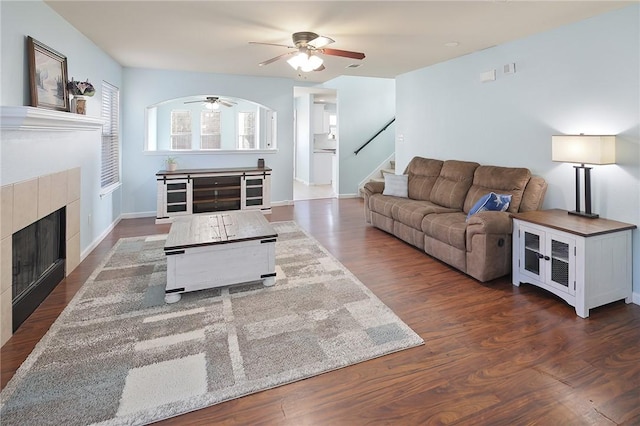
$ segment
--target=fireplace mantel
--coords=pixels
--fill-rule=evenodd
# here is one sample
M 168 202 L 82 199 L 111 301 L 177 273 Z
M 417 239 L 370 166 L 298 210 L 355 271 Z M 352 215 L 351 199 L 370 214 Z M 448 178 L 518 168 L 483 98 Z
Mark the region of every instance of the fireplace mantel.
M 100 129 L 105 122 L 104 119 L 62 111 L 58 111 L 26 106 L 2 106 L 0 113 L 0 125 L 2 130 L 60 131 L 88 131 Z

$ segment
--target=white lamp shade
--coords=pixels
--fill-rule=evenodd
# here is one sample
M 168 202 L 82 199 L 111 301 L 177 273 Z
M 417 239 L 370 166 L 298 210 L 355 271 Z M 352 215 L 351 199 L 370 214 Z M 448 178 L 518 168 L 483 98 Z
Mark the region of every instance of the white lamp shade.
M 552 161 L 561 162 L 601 165 L 608 164 L 615 164 L 616 160 L 615 155 L 615 136 L 589 135 L 554 135 L 552 138 Z

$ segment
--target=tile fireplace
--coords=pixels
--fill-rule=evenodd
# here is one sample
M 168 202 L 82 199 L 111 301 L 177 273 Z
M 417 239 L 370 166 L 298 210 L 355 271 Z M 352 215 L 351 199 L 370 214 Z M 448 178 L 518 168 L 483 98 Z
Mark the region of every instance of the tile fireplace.
M 63 208 L 65 234 L 63 243 L 64 251 L 64 262 L 63 275 L 68 275 L 80 262 L 80 185 L 81 171 L 78 167 L 3 186 L 0 193 L 0 236 L 1 240 L 0 289 L 0 343 L 4 344 L 13 334 L 13 296 L 14 292 L 13 273 L 13 235 L 23 229 Z

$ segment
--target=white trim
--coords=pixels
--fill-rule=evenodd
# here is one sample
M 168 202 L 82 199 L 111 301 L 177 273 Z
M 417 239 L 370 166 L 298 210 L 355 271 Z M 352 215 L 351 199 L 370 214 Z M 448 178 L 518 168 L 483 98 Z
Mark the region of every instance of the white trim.
M 155 218 L 157 215 L 156 211 L 151 211 L 153 212 L 145 212 L 129 213 L 125 213 L 121 214 L 120 219 L 129 219 L 142 218 L 151 217 Z
M 285 206 L 294 205 L 294 201 L 292 200 L 284 200 L 282 201 L 272 202 L 271 204 L 272 208 L 274 206 Z
M 82 251 L 80 258 L 80 262 L 84 261 L 87 256 L 104 240 L 111 231 L 113 231 L 116 226 L 120 221 L 122 217 L 120 216 L 91 243 L 86 249 Z
M 359 189 L 363 188 L 365 184 L 375 177 L 381 177 L 381 170 L 389 168 L 391 161 L 395 161 L 395 152 L 385 160 L 379 165 L 366 177 L 357 185 Z
M 356 198 L 362 198 L 357 194 L 339 194 L 338 193 L 337 198 L 341 199 Z
M 632 303 L 637 304 L 635 305 L 640 305 L 640 293 L 636 292 L 633 292 L 632 295 Z
M 110 194 L 118 189 L 122 186 L 122 182 L 117 182 L 105 188 L 101 189 L 99 195 L 101 199 L 105 196 Z
M 244 150 L 239 149 L 233 150 L 203 149 L 197 150 L 157 150 L 151 151 L 147 150 L 143 151 L 143 155 L 154 155 L 167 156 L 190 155 L 234 154 L 276 154 L 280 151 L 277 149 L 258 149 L 252 150 L 248 149 Z
M 0 114 L 0 125 L 3 130 L 20 130 L 53 131 L 86 130 L 88 131 L 101 129 L 106 122 L 100 118 L 66 112 L 33 107 L 19 106 L 15 107 L 11 106 L 2 106 Z

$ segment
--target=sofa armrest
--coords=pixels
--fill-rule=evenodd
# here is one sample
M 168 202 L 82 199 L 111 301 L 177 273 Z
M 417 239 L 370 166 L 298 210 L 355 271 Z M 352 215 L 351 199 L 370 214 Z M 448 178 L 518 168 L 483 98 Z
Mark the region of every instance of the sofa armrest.
M 378 181 L 369 181 L 364 185 L 363 190 L 367 195 L 372 195 L 378 193 L 382 193 L 384 190 L 384 182 Z
M 372 181 L 368 181 L 362 189 L 362 192 L 364 200 L 364 214 L 366 223 L 372 223 L 372 218 L 371 211 L 369 207 L 369 201 L 371 196 L 378 193 L 382 193 L 384 189 L 384 182 Z
M 512 234 L 512 220 L 509 212 L 485 211 L 472 215 L 467 222 L 467 233 L 466 237 L 467 241 L 467 250 L 470 250 L 472 237 L 477 234 Z

